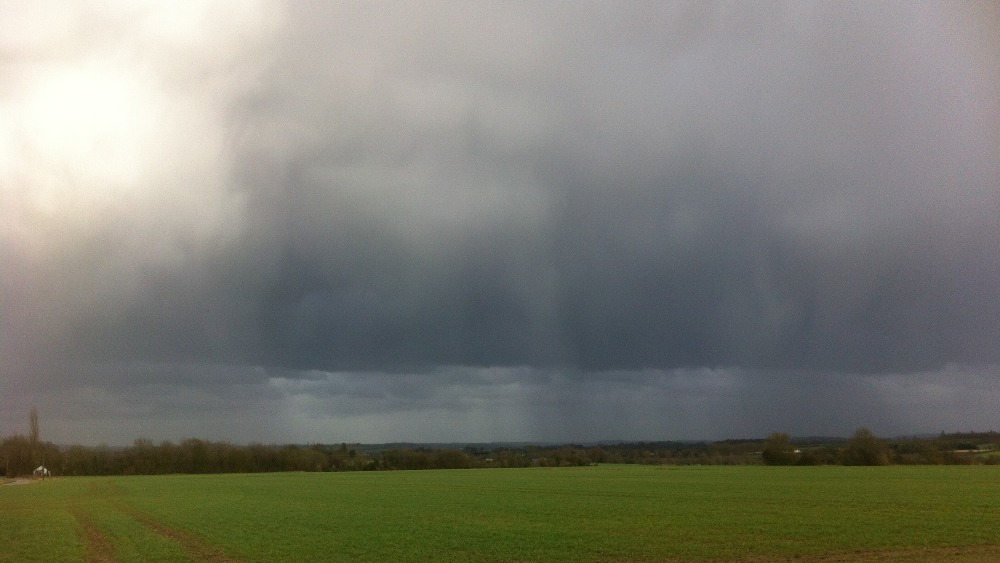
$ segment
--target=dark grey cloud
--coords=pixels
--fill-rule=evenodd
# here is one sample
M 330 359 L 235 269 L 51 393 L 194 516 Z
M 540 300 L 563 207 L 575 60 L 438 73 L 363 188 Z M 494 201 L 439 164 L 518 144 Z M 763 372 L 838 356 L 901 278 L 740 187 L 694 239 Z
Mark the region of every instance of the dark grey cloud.
M 0 90 L 0 176 L 2 195 L 3 368 L 12 412 L 65 387 L 88 386 L 165 416 L 193 396 L 246 402 L 246 389 L 268 389 L 256 405 L 273 437 L 313 436 L 338 416 L 350 416 L 358 433 L 389 440 L 414 415 L 413 436 L 434 439 L 454 423 L 497 439 L 578 435 L 724 434 L 737 418 L 766 433 L 767 395 L 811 408 L 786 410 L 785 426 L 825 433 L 887 404 L 869 392 L 893 388 L 921 405 L 922 377 L 951 389 L 995 378 L 1000 355 L 1000 77 L 996 9 L 988 4 L 633 4 L 252 3 L 113 9 L 99 3 L 61 11 L 16 10 L 0 48 L 7 83 Z M 843 386 L 842 410 L 819 409 L 795 397 L 827 396 Z M 686 423 L 655 423 L 662 413 L 647 397 L 666 397 Z M 872 422 L 903 430 L 918 421 L 895 412 Z M 731 414 L 716 421 L 692 404 Z
M 357 13 L 327 6 L 290 14 L 291 25 L 303 18 L 302 35 L 277 56 L 278 91 L 259 93 L 283 120 L 298 119 L 304 129 L 283 142 L 293 146 L 279 212 L 293 268 L 280 268 L 274 283 L 286 298 L 268 320 L 279 355 L 320 367 L 408 364 L 549 364 L 598 369 L 716 365 L 873 371 L 933 367 L 952 361 L 996 361 L 998 267 L 997 126 L 982 119 L 996 108 L 996 96 L 969 83 L 997 76 L 968 45 L 956 44 L 963 21 L 939 22 L 951 12 L 896 7 L 776 8 L 774 14 L 680 5 L 621 13 L 589 12 L 516 14 L 420 7 L 414 14 Z

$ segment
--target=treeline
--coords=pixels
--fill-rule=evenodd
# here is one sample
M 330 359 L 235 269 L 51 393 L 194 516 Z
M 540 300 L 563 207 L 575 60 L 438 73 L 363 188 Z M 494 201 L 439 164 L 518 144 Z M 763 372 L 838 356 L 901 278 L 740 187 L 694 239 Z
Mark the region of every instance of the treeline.
M 144 439 L 137 440 L 129 447 L 81 446 L 59 447 L 48 442 L 32 444 L 26 437 L 14 436 L 0 442 L 0 463 L 8 477 L 28 475 L 39 465 L 43 465 L 56 475 L 129 475 L 319 471 L 397 470 L 583 466 L 599 463 L 635 464 L 744 464 L 759 463 L 760 441 L 735 440 L 711 443 L 676 442 L 628 443 L 605 445 L 492 445 L 436 446 L 401 445 L 389 446 L 353 444 L 273 445 L 258 444 L 242 445 L 193 439 L 186 439 L 178 443 L 166 441 L 157 443 Z
M 1000 464 L 1000 432 L 956 434 L 919 438 L 881 439 L 863 428 L 849 439 L 794 439 L 783 433 L 772 434 L 767 440 L 729 440 L 710 442 L 652 442 L 587 445 L 513 445 L 493 444 L 424 446 L 410 445 L 270 445 L 260 444 L 240 445 L 189 438 L 178 443 L 138 439 L 129 447 L 61 447 L 22 436 L 9 437 L 0 442 L 0 466 L 8 477 L 29 475 L 41 464 L 57 475 L 126 475 L 271 472 L 442 469 L 464 469 L 494 467 L 559 467 L 598 464 L 698 465 L 749 464 L 794 465 L 978 464 Z
M 136 440 L 132 446 L 116 448 L 106 446 L 90 447 L 75 445 L 64 449 L 45 442 L 34 455 L 29 456 L 23 438 L 15 436 L 0 443 L 0 459 L 8 477 L 30 474 L 40 463 L 56 475 L 131 475 L 268 472 L 297 471 L 330 471 L 363 469 L 370 461 L 364 456 L 359 456 L 356 449 L 339 446 L 265 445 L 261 444 L 239 445 L 195 439 L 186 439 L 178 443 L 166 441 L 155 444 L 145 439 Z
M 942 433 L 939 437 L 918 437 L 883 440 L 866 428 L 859 428 L 849 440 L 818 443 L 794 440 L 786 433 L 775 432 L 765 441 L 761 453 L 761 461 L 768 465 L 887 465 L 894 464 L 921 465 L 960 464 L 964 465 L 981 464 L 1000 465 L 1000 433 L 990 432 L 947 434 Z

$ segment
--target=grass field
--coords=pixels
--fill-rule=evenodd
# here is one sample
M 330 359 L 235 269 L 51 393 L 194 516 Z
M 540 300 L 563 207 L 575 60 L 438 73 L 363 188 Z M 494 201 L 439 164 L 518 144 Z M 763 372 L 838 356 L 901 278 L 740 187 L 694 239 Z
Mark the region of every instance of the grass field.
M 1000 473 L 999 467 L 682 467 L 602 466 L 578 468 L 83 478 L 58 478 L 32 484 L 0 486 L 0 561 L 512 561 L 813 560 L 975 561 L 1000 559 Z

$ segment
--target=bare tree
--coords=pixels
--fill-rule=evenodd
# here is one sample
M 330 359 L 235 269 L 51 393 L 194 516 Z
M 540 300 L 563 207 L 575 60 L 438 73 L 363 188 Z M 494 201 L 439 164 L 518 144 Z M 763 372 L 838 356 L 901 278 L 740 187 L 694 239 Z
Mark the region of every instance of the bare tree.
M 884 442 L 879 439 L 873 432 L 866 428 L 859 428 L 845 446 L 841 453 L 842 463 L 846 465 L 887 465 L 891 462 L 889 450 Z
M 786 433 L 776 432 L 771 434 L 765 444 L 762 454 L 762 459 L 766 465 L 793 465 L 796 461 L 796 453 L 790 441 L 790 436 Z
M 30 443 L 30 452 L 31 462 L 34 463 L 36 458 L 35 454 L 38 446 L 40 433 L 39 429 L 38 414 L 37 408 L 32 407 L 29 415 L 30 427 L 30 433 L 29 437 Z

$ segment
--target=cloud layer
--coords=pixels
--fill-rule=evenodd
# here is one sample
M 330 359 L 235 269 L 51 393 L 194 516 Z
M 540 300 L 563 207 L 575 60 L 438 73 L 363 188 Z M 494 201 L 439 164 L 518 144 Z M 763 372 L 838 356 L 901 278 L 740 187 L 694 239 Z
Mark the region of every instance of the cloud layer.
M 987 5 L 634 3 L 577 5 L 454 3 L 191 3 L 169 6 L 105 3 L 13 8 L 0 33 L 4 85 L 0 87 L 0 167 L 4 404 L 11 425 L 32 401 L 59 407 L 60 388 L 92 389 L 98 417 L 133 417 L 109 406 L 122 401 L 151 420 L 178 422 L 199 399 L 256 407 L 259 432 L 284 440 L 312 439 L 326 423 L 346 424 L 361 439 L 516 439 L 698 436 L 726 434 L 733 428 L 848 431 L 855 420 L 903 431 L 919 421 L 900 411 L 927 404 L 927 380 L 955 389 L 938 397 L 941 406 L 996 377 L 1000 351 L 1000 73 L 996 10 Z M 768 419 L 773 395 L 792 401 L 837 390 L 839 406 Z M 688 422 L 665 422 L 655 396 Z M 870 397 L 892 390 L 891 408 Z

